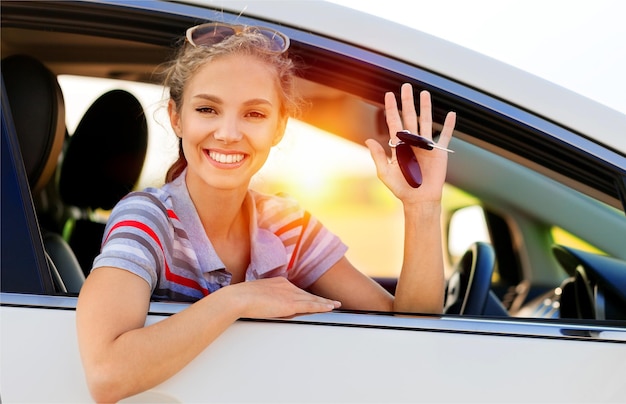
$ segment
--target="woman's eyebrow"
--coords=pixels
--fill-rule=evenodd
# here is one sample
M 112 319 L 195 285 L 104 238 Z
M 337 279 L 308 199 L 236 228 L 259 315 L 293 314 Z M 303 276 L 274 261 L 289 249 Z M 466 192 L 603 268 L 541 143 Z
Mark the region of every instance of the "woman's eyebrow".
M 219 97 L 209 94 L 201 93 L 193 96 L 192 98 L 197 98 L 209 101 L 212 101 L 220 104 L 224 102 Z
M 200 93 L 193 96 L 193 98 L 201 99 L 214 102 L 219 104 L 223 104 L 223 100 L 221 98 L 214 95 L 204 93 Z M 272 102 L 267 99 L 263 98 L 255 98 L 246 101 L 242 104 L 245 106 L 264 104 L 272 106 Z
M 271 106 L 272 105 L 271 101 L 268 100 L 263 98 L 254 98 L 256 99 L 252 99 L 245 101 L 243 105 L 248 106 L 253 105 L 266 104 Z

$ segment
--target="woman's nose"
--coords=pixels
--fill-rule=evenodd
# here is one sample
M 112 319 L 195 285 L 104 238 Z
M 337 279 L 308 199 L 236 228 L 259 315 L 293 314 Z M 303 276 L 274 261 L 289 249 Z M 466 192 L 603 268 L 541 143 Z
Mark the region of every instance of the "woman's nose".
M 234 143 L 241 140 L 243 136 L 238 127 L 237 122 L 233 119 L 223 119 L 222 121 L 216 129 L 214 133 L 215 140 L 221 141 L 227 144 L 230 143 Z

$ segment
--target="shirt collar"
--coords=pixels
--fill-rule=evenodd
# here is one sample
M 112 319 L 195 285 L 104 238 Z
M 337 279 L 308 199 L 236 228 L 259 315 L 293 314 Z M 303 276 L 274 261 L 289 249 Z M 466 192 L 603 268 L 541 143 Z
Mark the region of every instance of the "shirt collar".
M 173 209 L 187 233 L 196 255 L 202 272 L 210 272 L 218 270 L 223 270 L 225 266 L 215 251 L 213 246 L 205 232 L 195 207 L 190 197 L 185 179 L 187 171 L 186 169 L 173 181 L 166 184 L 172 197 Z M 249 190 L 244 201 L 244 209 L 247 209 L 250 220 L 251 254 L 251 261 L 246 274 L 246 280 L 262 278 L 266 274 L 281 267 L 287 267 L 288 259 L 284 245 L 278 236 L 266 229 L 258 227 L 259 217 L 256 200 L 257 193 Z

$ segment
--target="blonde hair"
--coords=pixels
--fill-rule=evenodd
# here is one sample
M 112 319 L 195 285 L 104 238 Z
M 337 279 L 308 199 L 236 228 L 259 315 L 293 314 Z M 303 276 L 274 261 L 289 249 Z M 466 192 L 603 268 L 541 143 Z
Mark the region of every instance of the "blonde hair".
M 233 35 L 218 43 L 209 47 L 201 46 L 195 47 L 186 42 L 179 46 L 176 56 L 164 66 L 162 73 L 164 76 L 163 85 L 169 89 L 169 95 L 179 112 L 182 105 L 185 85 L 200 67 L 218 58 L 233 54 L 239 54 L 253 57 L 273 68 L 276 73 L 276 81 L 280 103 L 280 115 L 286 119 L 299 113 L 302 102 L 296 92 L 296 67 L 294 62 L 286 53 L 277 53 L 270 50 L 269 38 L 252 30 L 245 30 L 240 33 Z M 186 159 L 183 152 L 181 141 L 179 141 L 179 157 L 169 169 L 166 175 L 166 182 L 171 182 L 180 175 L 187 165 Z

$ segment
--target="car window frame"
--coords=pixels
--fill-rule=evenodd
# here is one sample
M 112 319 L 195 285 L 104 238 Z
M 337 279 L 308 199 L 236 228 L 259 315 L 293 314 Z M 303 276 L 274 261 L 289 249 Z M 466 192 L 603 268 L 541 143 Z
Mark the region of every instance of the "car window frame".
M 0 107 L 2 121 L 1 125 L 2 139 L 2 215 L 1 224 L 2 228 L 1 259 L 1 292 L 27 293 L 53 295 L 55 291 L 52 274 L 47 262 L 27 176 L 22 157 L 3 78 L 2 79 L 2 103 Z

